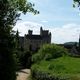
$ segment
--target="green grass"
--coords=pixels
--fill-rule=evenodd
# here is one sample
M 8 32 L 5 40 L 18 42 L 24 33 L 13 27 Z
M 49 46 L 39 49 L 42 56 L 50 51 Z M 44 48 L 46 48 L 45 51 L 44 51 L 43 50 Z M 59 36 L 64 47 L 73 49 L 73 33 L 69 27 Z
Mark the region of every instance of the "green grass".
M 36 64 L 35 63 L 32 67 L 39 71 L 45 72 L 49 74 L 50 75 L 52 75 L 60 77 L 68 77 L 72 79 L 70 80 L 80 80 L 80 58 L 68 57 L 60 57 L 60 58 L 49 60 L 51 61 L 41 61 L 40 63 Z

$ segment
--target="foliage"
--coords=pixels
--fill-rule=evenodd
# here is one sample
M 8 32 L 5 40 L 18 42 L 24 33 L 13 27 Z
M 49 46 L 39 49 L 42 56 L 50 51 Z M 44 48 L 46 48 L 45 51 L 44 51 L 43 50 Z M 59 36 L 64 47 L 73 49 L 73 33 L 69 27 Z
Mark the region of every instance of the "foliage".
M 74 2 L 73 6 L 74 8 L 77 4 L 77 7 L 80 7 L 80 0 L 73 0 Z
M 4 34 L 4 32 L 3 35 L 5 35 L 4 37 L 1 38 L 2 35 L 0 37 L 0 78 L 3 80 L 15 80 L 16 78 L 16 73 L 15 75 L 16 68 L 15 64 L 16 66 L 16 62 L 14 58 L 14 40 L 13 42 L 14 38 L 13 39 L 12 35 L 9 34 L 8 33 Z M 6 35 L 7 34 L 9 35 L 6 36 Z
M 21 69 L 20 68 L 20 64 L 21 65 L 19 58 L 20 59 L 21 54 L 23 54 L 22 50 L 21 49 L 19 43 L 20 45 L 19 37 L 19 33 L 17 29 L 16 34 L 15 36 L 14 34 L 15 38 L 14 36 L 15 40 L 15 56 L 17 64 L 17 70 Z
M 58 59 L 53 59 L 49 61 L 42 61 L 39 63 L 33 65 L 31 69 L 32 73 L 32 75 L 35 79 L 36 77 L 36 80 L 40 79 L 38 80 L 45 80 L 43 79 L 48 80 L 54 80 L 50 78 L 55 78 L 55 80 L 80 80 L 80 75 L 79 77 L 80 73 L 80 68 L 79 70 L 80 66 L 80 58 L 76 58 L 65 56 L 64 57 L 56 58 Z
M 20 12 L 23 12 L 25 14 L 27 12 L 34 12 L 32 13 L 36 14 L 40 13 L 36 10 L 34 10 L 33 6 L 35 5 L 33 4 L 32 4 L 26 0 L 0 0 L 0 24 L 5 25 L 5 26 L 10 25 L 12 25 L 16 23 L 16 22 L 19 18 L 20 14 Z M 4 23 L 5 24 L 3 24 L 3 23 Z M 11 27 L 12 27 L 13 26 L 11 26 Z M 9 28 L 10 28 L 10 27 L 9 26 Z
M 31 56 L 32 56 L 31 52 L 27 51 L 28 52 L 23 52 L 19 57 L 20 65 L 21 63 L 22 68 L 30 68 L 31 66 Z
M 58 46 L 54 44 L 45 44 L 47 45 L 43 45 L 38 52 L 39 53 L 34 54 L 32 57 L 32 61 L 35 62 L 43 60 L 48 60 L 53 59 L 67 55 L 68 55 L 68 53 L 66 49 L 60 46 Z
M 75 46 L 79 43 L 77 42 L 67 42 L 63 44 L 66 45 L 71 46 Z
M 18 19 L 19 21 L 20 13 L 21 12 L 25 14 L 27 12 L 31 12 L 35 14 L 40 13 L 36 10 L 34 10 L 34 4 L 32 4 L 26 0 L 0 0 L 0 78 L 3 80 L 16 80 L 16 60 L 15 55 L 16 57 L 15 52 L 16 52 L 15 49 L 16 51 L 15 46 L 16 48 L 15 44 L 14 33 L 13 35 L 14 31 L 13 33 L 12 29 L 15 24 Z
M 18 29 L 15 36 L 15 42 L 16 48 L 18 51 L 20 46 L 19 43 L 20 45 L 19 40 L 19 34 Z
M 31 64 L 31 53 L 33 52 L 28 51 L 24 51 L 23 45 L 22 47 L 20 44 L 20 38 L 18 30 L 17 31 L 15 37 L 15 44 L 16 52 L 15 50 L 17 62 L 17 70 L 19 70 L 23 68 L 30 68 Z

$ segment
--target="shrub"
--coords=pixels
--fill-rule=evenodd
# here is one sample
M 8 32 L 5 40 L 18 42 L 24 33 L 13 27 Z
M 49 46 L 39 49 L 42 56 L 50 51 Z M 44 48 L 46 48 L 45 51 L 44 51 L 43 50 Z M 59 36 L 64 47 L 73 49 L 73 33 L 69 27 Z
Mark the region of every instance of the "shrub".
M 32 53 L 28 51 L 26 52 L 22 52 L 24 53 L 20 55 L 19 58 L 20 63 L 22 68 L 30 68 L 31 66 L 31 58 L 32 54 L 31 56 Z
M 68 55 L 68 54 L 67 50 L 63 47 L 53 44 L 46 44 L 42 46 L 38 52 L 39 53 L 34 54 L 32 57 L 32 61 L 35 62 L 43 60 L 48 60 L 53 59 L 67 55 Z

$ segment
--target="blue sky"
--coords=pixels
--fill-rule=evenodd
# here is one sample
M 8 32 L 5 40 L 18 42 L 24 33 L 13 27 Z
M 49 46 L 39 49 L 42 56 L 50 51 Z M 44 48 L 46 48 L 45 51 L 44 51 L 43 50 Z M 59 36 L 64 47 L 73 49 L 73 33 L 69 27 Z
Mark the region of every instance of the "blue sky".
M 61 26 L 68 23 L 74 23 L 74 22 L 78 24 L 80 23 L 80 19 L 79 12 L 78 8 L 74 9 L 76 8 L 73 8 L 73 4 L 72 6 L 73 2 L 72 0 L 41 0 L 43 1 L 39 0 L 29 0 L 33 3 L 35 3 L 35 9 L 39 10 L 40 12 L 41 13 L 35 16 L 31 14 L 27 14 L 26 16 L 22 15 L 21 18 L 22 20 L 27 21 L 32 21 L 43 24 L 47 26 Z
M 40 14 L 36 15 L 31 14 L 33 13 L 28 13 L 25 15 L 22 14 L 20 18 L 23 20 L 21 21 L 19 21 L 16 25 L 16 30 L 17 28 L 19 29 L 21 28 L 18 28 L 18 24 L 20 27 L 20 23 L 23 27 L 24 25 L 23 23 L 29 24 L 29 23 L 31 24 L 31 23 L 43 25 L 44 30 L 45 29 L 49 29 L 52 33 L 52 42 L 57 43 L 62 43 L 72 41 L 78 41 L 78 36 L 80 32 L 80 12 L 78 8 L 73 8 L 73 0 L 28 0 L 36 5 L 35 6 L 34 8 L 40 11 Z M 26 29 L 29 29 L 30 26 L 24 26 L 27 27 Z M 37 32 L 34 33 L 40 32 L 39 31 L 38 29 Z M 19 32 L 25 32 L 23 31 L 25 30 L 21 31 Z M 32 25 L 30 25 L 32 26 L 34 25 Z M 35 32 L 35 29 L 34 30 Z

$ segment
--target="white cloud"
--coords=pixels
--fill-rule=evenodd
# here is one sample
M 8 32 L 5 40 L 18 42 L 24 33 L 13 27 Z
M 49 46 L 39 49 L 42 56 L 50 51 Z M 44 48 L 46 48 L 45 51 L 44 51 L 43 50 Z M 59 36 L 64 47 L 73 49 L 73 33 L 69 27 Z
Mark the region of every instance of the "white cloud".
M 80 17 L 80 12 L 78 14 Z
M 22 37 L 25 33 L 26 35 L 29 29 L 33 30 L 34 35 L 35 34 L 39 34 L 40 32 L 40 28 L 42 25 L 43 29 L 49 29 L 51 31 L 52 35 L 52 42 L 57 43 L 62 43 L 72 41 L 78 41 L 80 30 L 80 25 L 76 24 L 67 24 L 61 27 L 52 27 L 54 28 L 50 27 L 47 28 L 45 27 L 41 24 L 40 24 L 33 22 L 18 22 L 14 28 L 14 30 L 17 30 L 18 29 L 20 33 L 20 34 Z
M 54 28 L 52 32 L 53 34 L 53 36 L 52 41 L 58 43 L 62 43 L 72 41 L 78 41 L 80 30 L 80 25 L 74 24 L 68 24 L 61 27 L 55 28 Z
M 33 22 L 28 22 L 30 21 L 25 22 L 19 21 L 13 29 L 13 30 L 17 31 L 18 30 L 19 31 L 21 36 L 25 36 L 23 35 L 28 33 L 28 30 L 33 30 L 34 35 L 35 34 L 39 34 L 40 27 L 44 25 Z
M 67 24 L 63 26 L 63 28 L 72 29 L 73 28 L 80 27 L 80 25 L 78 25 L 73 23 L 71 24 Z
M 49 22 L 47 20 L 42 20 L 41 22 L 45 23 Z

